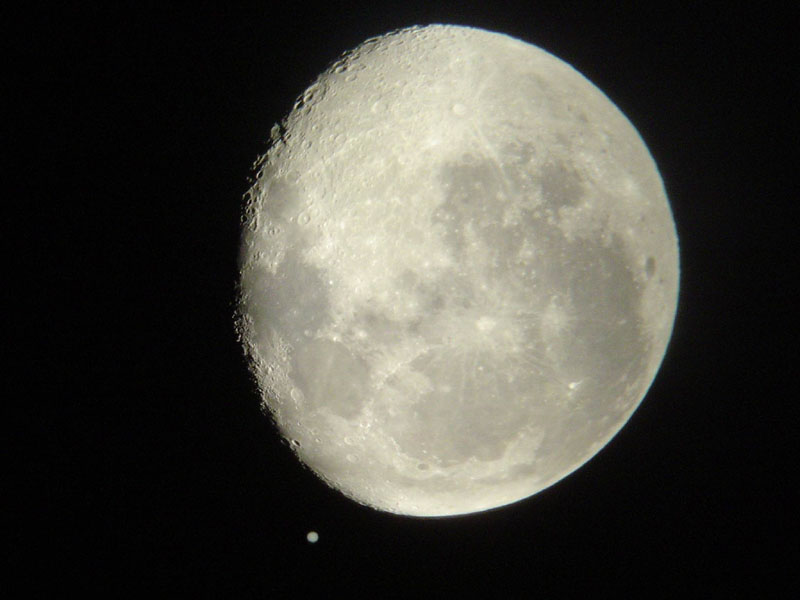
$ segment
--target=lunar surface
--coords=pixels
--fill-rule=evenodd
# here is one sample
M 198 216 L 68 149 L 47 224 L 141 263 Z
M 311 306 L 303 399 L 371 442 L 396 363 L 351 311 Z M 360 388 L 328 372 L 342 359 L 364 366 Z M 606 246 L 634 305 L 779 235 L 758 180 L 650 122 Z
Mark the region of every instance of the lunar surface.
M 273 129 L 270 150 L 256 163 L 257 177 L 245 200 L 238 326 L 267 410 L 302 462 L 333 487 L 358 502 L 384 511 L 419 516 L 442 516 L 476 512 L 519 501 L 559 481 L 590 459 L 620 430 L 643 399 L 663 359 L 673 326 L 678 290 L 678 247 L 674 221 L 657 167 L 635 128 L 602 92 L 570 66 L 542 49 L 504 35 L 473 28 L 439 25 L 401 30 L 366 42 L 331 65 L 299 99 L 287 118 Z

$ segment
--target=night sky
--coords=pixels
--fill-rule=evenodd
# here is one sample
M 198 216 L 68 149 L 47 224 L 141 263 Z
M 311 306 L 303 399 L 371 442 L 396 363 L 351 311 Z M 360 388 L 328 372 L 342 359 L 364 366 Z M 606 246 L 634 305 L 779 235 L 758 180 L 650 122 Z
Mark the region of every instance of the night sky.
M 12 71 L 3 88 L 16 107 L 5 115 L 4 162 L 11 172 L 3 234 L 12 267 L 26 274 L 3 287 L 11 333 L 4 351 L 11 409 L 22 418 L 11 434 L 15 482 L 6 492 L 17 501 L 7 531 L 7 558 L 26 592 L 72 592 L 206 594 L 222 597 L 328 597 L 335 589 L 362 598 L 685 597 L 701 591 L 708 597 L 781 597 L 774 591 L 798 575 L 796 467 L 790 453 L 798 421 L 789 390 L 797 369 L 797 344 L 789 326 L 796 308 L 797 167 L 786 159 L 797 140 L 797 76 L 786 52 L 799 18 L 758 9 L 685 9 L 662 3 L 512 2 L 373 2 L 302 8 L 295 2 L 234 8 L 206 3 L 142 2 L 108 8 L 102 3 L 79 3 L 53 11 L 49 6 L 3 16 L 5 61 Z M 309 83 L 342 52 L 397 27 L 434 23 L 464 24 L 501 32 L 538 45 L 571 64 L 607 94 L 637 127 L 659 166 L 676 221 L 681 251 L 681 290 L 675 330 L 662 367 L 643 404 L 613 441 L 582 468 L 547 490 L 515 505 L 469 516 L 438 519 L 405 518 L 364 508 L 327 487 L 297 461 L 265 416 L 233 328 L 241 206 L 255 159 L 265 151 L 270 131 Z M 309 530 L 320 532 L 316 545 L 305 541 Z

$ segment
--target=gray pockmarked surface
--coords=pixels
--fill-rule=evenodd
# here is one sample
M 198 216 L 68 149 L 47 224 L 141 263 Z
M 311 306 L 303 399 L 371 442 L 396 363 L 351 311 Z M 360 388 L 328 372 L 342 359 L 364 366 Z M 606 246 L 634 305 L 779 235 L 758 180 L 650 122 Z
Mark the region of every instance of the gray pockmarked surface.
M 566 63 L 538 48 L 504 35 L 466 27 L 434 26 L 402 30 L 368 41 L 336 62 L 305 92 L 281 127 L 277 126 L 245 206 L 239 328 L 267 407 L 302 461 L 330 485 L 359 502 L 385 511 L 424 516 L 468 513 L 513 503 L 557 482 L 590 459 L 619 431 L 644 397 L 660 366 L 672 331 L 678 292 L 678 246 L 674 222 L 657 167 L 635 128 L 602 92 Z

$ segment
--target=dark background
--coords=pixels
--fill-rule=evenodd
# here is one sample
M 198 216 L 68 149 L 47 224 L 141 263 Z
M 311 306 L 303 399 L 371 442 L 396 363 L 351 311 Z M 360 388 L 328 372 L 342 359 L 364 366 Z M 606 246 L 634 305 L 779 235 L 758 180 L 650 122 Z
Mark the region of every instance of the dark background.
M 38 590 L 230 595 L 242 597 L 327 597 L 342 589 L 358 598 L 407 597 L 688 597 L 699 591 L 710 597 L 780 596 L 798 564 L 796 468 L 790 451 L 798 421 L 788 391 L 796 377 L 797 352 L 790 326 L 794 311 L 797 166 L 788 160 L 796 142 L 797 88 L 790 53 L 798 16 L 770 8 L 690 8 L 658 3 L 373 2 L 280 7 L 168 2 L 35 8 L 22 16 L 5 7 L 4 62 L 12 69 L 3 86 L 15 104 L 4 120 L 4 161 L 9 170 L 3 237 L 12 270 L 23 265 L 25 276 L 4 286 L 12 334 L 5 348 L 10 406 L 24 418 L 10 433 L 18 482 L 7 488 L 20 503 L 9 516 L 7 557 L 29 596 Z M 265 150 L 270 129 L 311 81 L 340 53 L 394 28 L 437 22 L 469 25 L 499 31 L 543 47 L 573 65 L 605 92 L 635 124 L 660 166 L 680 237 L 682 276 L 677 324 L 661 371 L 642 405 L 615 439 L 583 468 L 545 491 L 515 505 L 471 516 L 440 519 L 405 518 L 363 508 L 329 489 L 299 464 L 263 415 L 233 328 L 241 204 L 255 158 Z M 304 539 L 311 529 L 321 532 L 315 546 Z

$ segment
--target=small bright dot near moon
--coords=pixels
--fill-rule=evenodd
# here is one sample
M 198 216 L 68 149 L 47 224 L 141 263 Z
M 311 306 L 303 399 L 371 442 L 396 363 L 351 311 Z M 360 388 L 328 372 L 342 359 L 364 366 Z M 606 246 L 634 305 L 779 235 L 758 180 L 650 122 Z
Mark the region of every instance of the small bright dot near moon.
M 319 536 L 317 532 L 315 531 L 312 531 L 308 532 L 306 537 L 307 541 L 311 543 L 315 543 L 319 540 Z
M 272 147 L 256 162 L 258 171 L 244 206 L 238 326 L 264 405 L 297 456 L 326 483 L 358 502 L 380 510 L 425 517 L 473 513 L 520 501 L 560 481 L 592 458 L 616 435 L 642 401 L 659 369 L 673 329 L 679 284 L 678 238 L 669 202 L 656 164 L 640 134 L 612 100 L 574 68 L 545 50 L 503 34 L 462 26 L 436 25 L 397 30 L 370 40 L 340 58 L 311 85 L 272 134 Z

